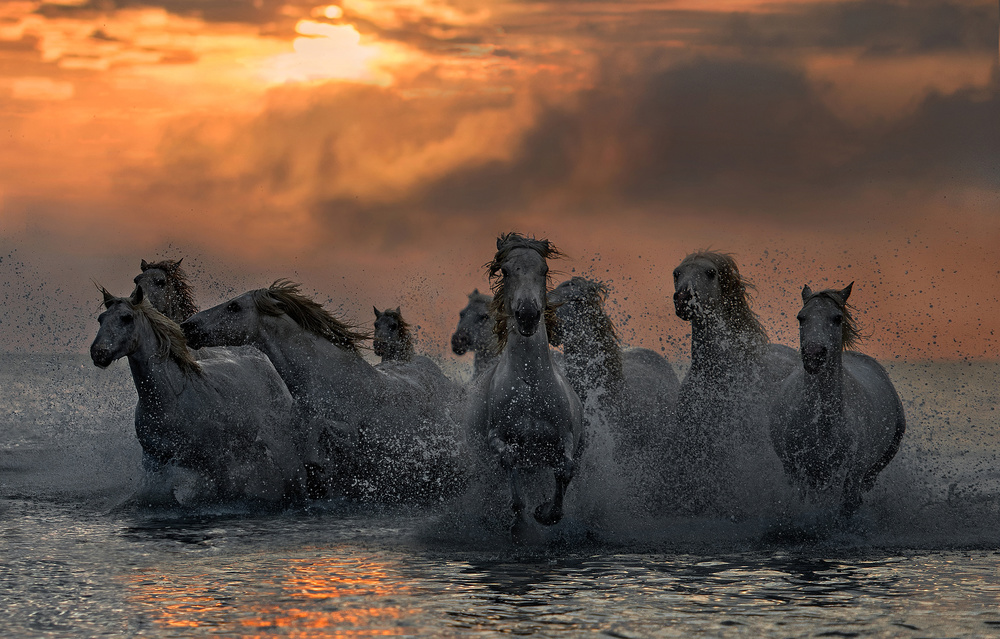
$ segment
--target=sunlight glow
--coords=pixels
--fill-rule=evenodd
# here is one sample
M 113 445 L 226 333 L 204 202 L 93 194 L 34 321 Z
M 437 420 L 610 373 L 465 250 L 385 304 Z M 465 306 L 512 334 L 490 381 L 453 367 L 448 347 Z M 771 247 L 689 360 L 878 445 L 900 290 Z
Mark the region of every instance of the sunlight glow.
M 301 35 L 293 41 L 293 53 L 281 54 L 267 61 L 262 70 L 262 75 L 267 82 L 274 83 L 303 82 L 321 80 L 344 80 L 385 85 L 390 84 L 389 76 L 374 72 L 372 64 L 381 54 L 380 47 L 361 43 L 361 35 L 353 25 L 338 25 L 303 19 L 296 26 L 296 32 Z

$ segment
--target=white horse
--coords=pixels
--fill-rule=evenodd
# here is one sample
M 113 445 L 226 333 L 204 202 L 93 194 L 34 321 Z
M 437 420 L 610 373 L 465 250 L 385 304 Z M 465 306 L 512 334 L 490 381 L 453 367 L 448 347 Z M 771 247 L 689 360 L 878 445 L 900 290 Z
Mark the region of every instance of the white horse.
M 790 480 L 813 497 L 826 493 L 840 498 L 840 516 L 849 518 L 861 504 L 863 493 L 871 490 L 879 474 L 895 456 L 905 431 L 905 417 L 900 399 L 886 371 L 873 358 L 850 350 L 859 335 L 847 301 L 854 283 L 841 290 L 826 290 L 815 293 L 806 285 L 802 291 L 803 307 L 799 313 L 801 365 L 785 380 L 772 405 L 770 426 L 772 442 Z
M 740 513 L 748 499 L 773 479 L 780 482 L 780 467 L 769 444 L 767 432 L 767 405 L 777 386 L 796 365 L 794 350 L 786 346 L 769 344 L 766 333 L 749 304 L 748 289 L 753 287 L 740 273 L 734 259 L 726 254 L 702 251 L 687 256 L 673 272 L 675 287 L 674 300 L 676 315 L 691 324 L 691 367 L 680 386 L 677 411 L 678 433 L 674 463 L 676 497 L 674 506 L 682 512 L 699 513 L 712 508 L 727 516 Z
M 582 403 L 567 380 L 554 364 L 549 346 L 550 334 L 557 322 L 553 306 L 547 300 L 548 267 L 546 259 L 561 255 L 549 242 L 510 233 L 498 237 L 496 255 L 487 268 L 494 287 L 493 315 L 495 319 L 495 331 L 501 350 L 497 364 L 482 374 L 471 393 L 468 433 L 474 448 L 482 455 L 497 460 L 509 483 L 514 520 L 511 533 L 517 542 L 531 537 L 530 523 L 524 518 L 525 501 L 522 491 L 520 472 L 552 467 L 556 485 L 554 496 L 534 509 L 534 518 L 543 525 L 553 525 L 562 518 L 564 493 L 573 477 L 583 442 Z
M 297 285 L 281 279 L 268 288 L 251 291 L 193 316 L 181 325 L 193 347 L 253 345 L 266 354 L 315 425 L 312 431 L 315 472 L 322 474 L 330 490 L 367 499 L 389 501 L 414 499 L 436 501 L 459 490 L 464 481 L 457 426 L 451 417 L 448 399 L 454 386 L 428 358 L 414 358 L 413 362 L 386 362 L 394 365 L 375 368 L 360 355 L 359 346 L 367 336 L 329 314 L 321 305 L 301 294 Z
M 582 400 L 589 424 L 595 419 L 604 419 L 616 437 L 616 452 L 623 461 L 634 463 L 636 455 L 658 455 L 666 438 L 671 434 L 679 386 L 679 381 L 670 363 L 657 353 L 645 348 L 622 348 L 613 323 L 603 308 L 609 291 L 604 284 L 581 277 L 574 277 L 559 284 L 551 293 L 549 299 L 556 305 L 560 326 L 558 333 L 564 350 L 566 375 Z
M 233 359 L 218 357 L 197 363 L 188 351 L 181 328 L 144 301 L 142 287 L 138 287 L 131 298 L 117 298 L 102 289 L 106 311 L 99 316 L 100 328 L 90 350 L 93 363 L 103 369 L 119 358 L 127 357 L 138 395 L 134 426 L 148 466 L 158 471 L 169 465 L 195 472 L 199 478 L 198 486 L 175 486 L 169 489 L 181 504 L 241 500 L 278 505 L 303 496 L 304 469 L 297 453 L 293 423 L 293 401 L 283 382 L 263 355 Z

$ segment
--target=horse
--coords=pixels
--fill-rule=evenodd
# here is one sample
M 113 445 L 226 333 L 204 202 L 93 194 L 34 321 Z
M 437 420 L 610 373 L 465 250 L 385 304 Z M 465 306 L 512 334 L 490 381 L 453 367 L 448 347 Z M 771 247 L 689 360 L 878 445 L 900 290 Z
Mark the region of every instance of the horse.
M 487 267 L 494 295 L 490 310 L 494 318 L 494 330 L 500 349 L 498 363 L 480 375 L 471 394 L 467 430 L 472 446 L 484 459 L 497 462 L 508 482 L 514 519 L 511 529 L 512 538 L 517 542 L 528 541 L 534 536 L 529 522 L 523 515 L 526 505 L 522 492 L 520 472 L 549 468 L 553 470 L 556 487 L 552 498 L 537 506 L 533 513 L 534 519 L 542 525 L 553 525 L 562 519 L 564 497 L 583 447 L 583 409 L 581 401 L 565 377 L 554 364 L 549 345 L 557 326 L 555 308 L 548 300 L 548 259 L 561 257 L 561 253 L 549 241 L 526 237 L 516 233 L 505 233 L 497 239 L 497 253 Z
M 147 469 L 159 471 L 174 466 L 194 473 L 198 479 L 194 494 L 189 493 L 190 487 L 175 485 L 169 491 L 180 505 L 213 502 L 247 501 L 271 506 L 284 505 L 302 498 L 304 470 L 294 445 L 295 433 L 292 425 L 293 401 L 280 377 L 263 355 L 233 359 L 219 357 L 198 363 L 191 355 L 179 325 L 154 309 L 144 297 L 144 289 L 138 286 L 130 298 L 118 298 L 101 287 L 105 310 L 98 319 L 100 328 L 90 348 L 92 362 L 103 369 L 119 358 L 127 357 L 138 396 L 135 412 L 135 427 Z
M 849 518 L 861 506 L 863 493 L 871 490 L 879 474 L 895 456 L 905 431 L 905 417 L 900 399 L 885 369 L 875 359 L 852 350 L 860 335 L 848 301 L 854 282 L 843 289 L 813 292 L 807 284 L 802 291 L 802 308 L 798 314 L 801 363 L 783 383 L 772 403 L 770 425 L 771 441 L 790 481 L 804 493 L 811 496 L 840 493 L 839 516 Z
M 451 338 L 452 353 L 461 356 L 471 350 L 474 354 L 473 378 L 477 378 L 486 370 L 495 363 L 499 351 L 496 337 L 493 331 L 493 323 L 490 313 L 490 306 L 493 300 L 491 296 L 480 293 L 476 288 L 468 297 L 468 302 L 465 308 L 459 313 L 460 319 L 457 327 Z
M 153 307 L 176 323 L 181 323 L 197 312 L 198 308 L 186 273 L 181 266 L 183 258 L 176 260 L 166 260 L 150 263 L 143 259 L 140 264 L 141 272 L 133 279 L 136 289 L 143 288 L 144 296 Z
M 577 276 L 558 284 L 548 298 L 555 304 L 560 326 L 559 336 L 563 347 L 566 376 L 582 400 L 589 424 L 596 419 L 604 419 L 617 437 L 616 446 L 618 456 L 624 460 L 634 460 L 635 455 L 657 451 L 671 429 L 679 387 L 679 380 L 671 365 L 659 354 L 644 348 L 622 349 L 614 324 L 605 311 L 608 289 L 603 283 Z
M 315 423 L 312 449 L 317 453 L 314 470 L 330 492 L 368 500 L 392 501 L 411 500 L 437 501 L 461 489 L 464 482 L 464 470 L 456 424 L 452 421 L 446 388 L 449 382 L 427 358 L 415 358 L 413 366 L 372 367 L 359 352 L 367 334 L 332 315 L 317 302 L 302 294 L 298 284 L 280 279 L 267 288 L 253 290 L 191 317 L 181 325 L 193 347 L 253 345 L 269 357 L 293 396 Z
M 376 319 L 374 324 L 373 349 L 375 355 L 380 357 L 382 362 L 391 361 L 409 361 L 413 359 L 415 352 L 413 340 L 409 325 L 403 318 L 399 306 L 394 309 L 388 309 L 381 311 L 373 307 Z
M 788 346 L 769 344 L 766 332 L 750 306 L 751 283 L 740 274 L 737 264 L 731 255 L 699 250 L 685 257 L 673 273 L 675 292 L 673 298 L 676 315 L 691 324 L 691 366 L 679 389 L 677 409 L 678 435 L 674 442 L 675 508 L 693 514 L 702 513 L 713 507 L 728 515 L 736 513 L 763 488 L 762 483 L 779 482 L 781 472 L 768 441 L 766 411 L 769 398 L 796 364 L 795 351 Z

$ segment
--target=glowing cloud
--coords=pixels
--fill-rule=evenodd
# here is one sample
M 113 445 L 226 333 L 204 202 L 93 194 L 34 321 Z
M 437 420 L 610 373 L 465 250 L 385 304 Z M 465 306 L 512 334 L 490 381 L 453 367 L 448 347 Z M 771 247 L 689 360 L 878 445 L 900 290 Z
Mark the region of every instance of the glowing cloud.
M 390 84 L 389 75 L 376 72 L 372 64 L 382 53 L 378 45 L 369 45 L 361 43 L 361 35 L 353 25 L 339 25 L 303 19 L 296 26 L 296 32 L 301 35 L 293 41 L 293 52 L 275 56 L 264 63 L 261 74 L 265 81 L 276 84 L 325 80 L 343 80 L 382 85 Z

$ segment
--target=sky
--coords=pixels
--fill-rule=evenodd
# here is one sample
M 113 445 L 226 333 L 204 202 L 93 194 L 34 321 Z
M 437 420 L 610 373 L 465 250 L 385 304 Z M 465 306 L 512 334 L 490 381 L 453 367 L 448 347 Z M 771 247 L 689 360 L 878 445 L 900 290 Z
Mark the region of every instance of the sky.
M 802 0 L 776 3 L 753 0 L 549 0 L 345 0 L 338 4 L 275 0 L 7 1 L 0 10 L 0 352 L 85 352 L 96 331 L 100 297 L 93 282 L 125 295 L 142 259 L 183 258 L 202 308 L 286 276 L 357 325 L 373 322 L 372 306 L 396 307 L 419 329 L 419 350 L 442 358 L 468 292 L 489 288 L 484 272 L 499 233 L 513 230 L 551 240 L 566 254 L 554 278 L 584 274 L 610 283 L 609 308 L 626 341 L 683 361 L 690 347 L 687 326 L 673 314 L 671 270 L 690 252 L 706 248 L 732 253 L 756 286 L 755 307 L 774 341 L 794 345 L 801 287 L 842 287 L 851 281 L 865 339 L 860 349 L 884 360 L 996 359 L 1000 348 L 1000 9 L 996 0 Z

